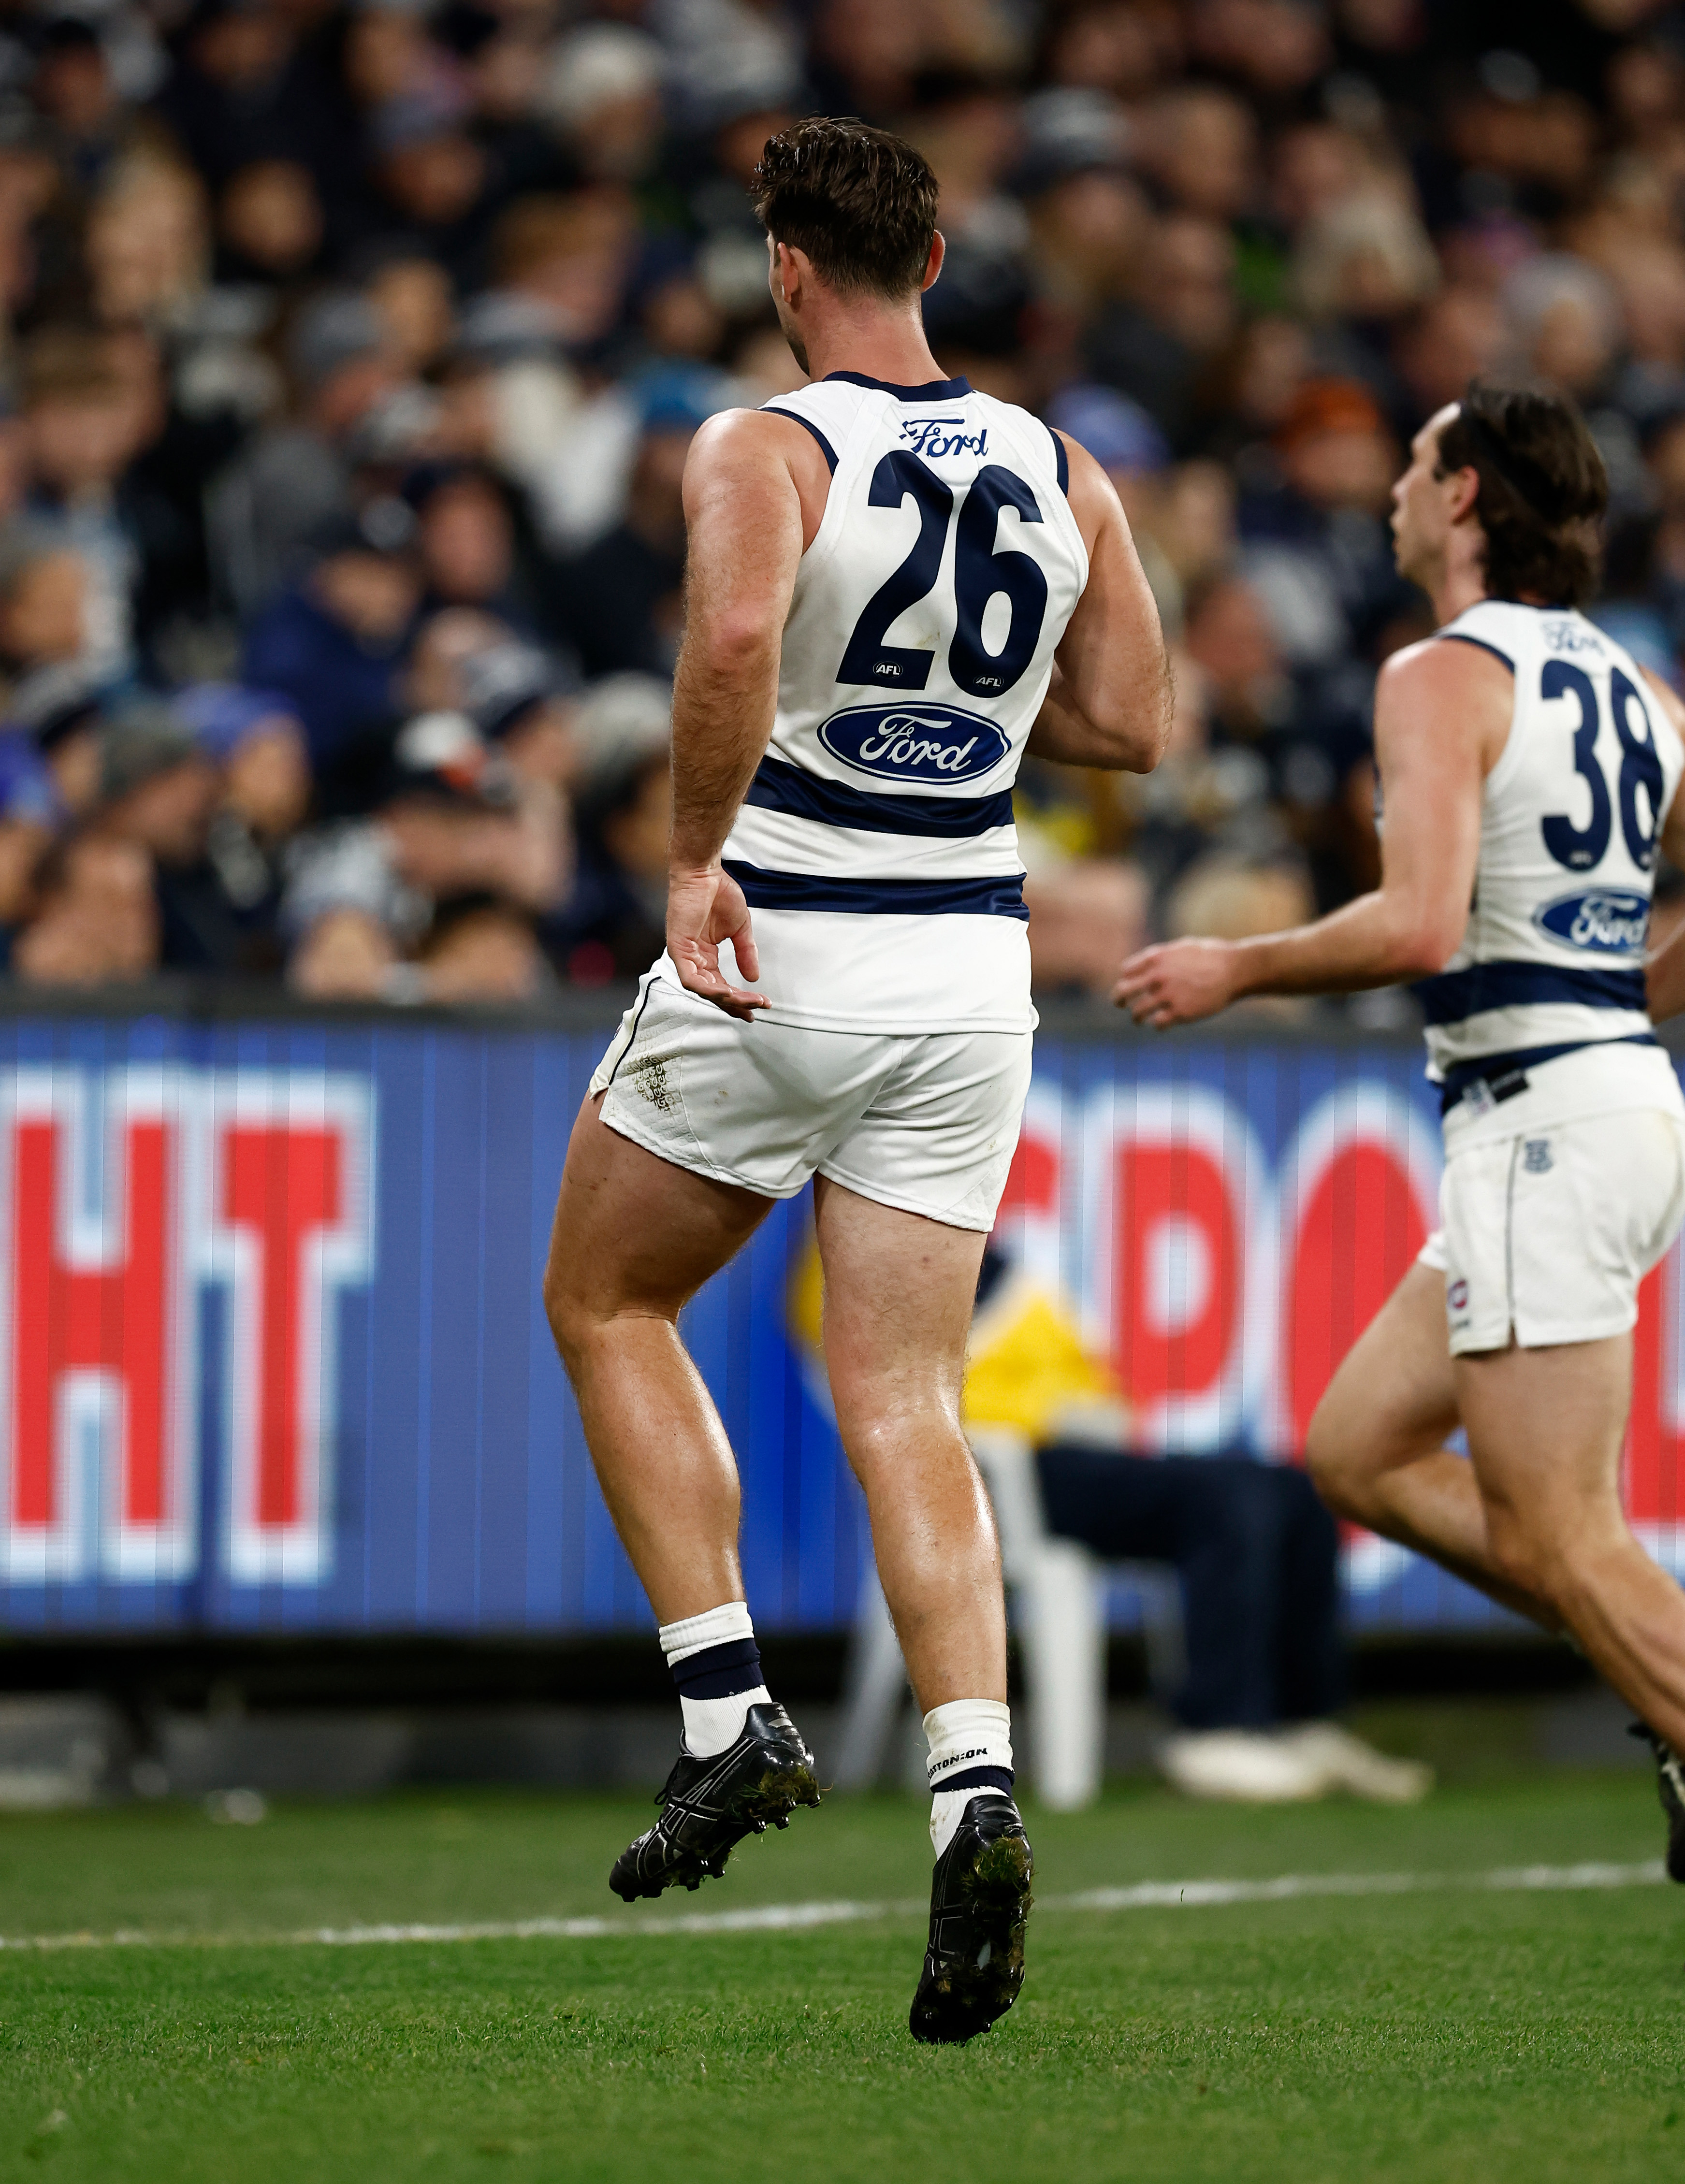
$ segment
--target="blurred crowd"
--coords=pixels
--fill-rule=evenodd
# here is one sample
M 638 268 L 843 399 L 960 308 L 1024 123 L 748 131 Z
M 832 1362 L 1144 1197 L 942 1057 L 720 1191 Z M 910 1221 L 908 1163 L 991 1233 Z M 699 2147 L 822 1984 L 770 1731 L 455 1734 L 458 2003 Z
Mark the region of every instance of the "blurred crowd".
M 773 320 L 746 181 L 767 134 L 806 111 L 855 114 L 908 134 L 936 170 L 950 254 L 925 315 L 943 369 L 1035 410 L 1093 450 L 1123 496 L 1174 648 L 1180 699 L 1170 754 L 1147 779 L 1026 766 L 1018 799 L 1041 991 L 1103 993 L 1122 953 L 1148 933 L 1246 933 L 1331 906 L 1371 882 L 1378 863 L 1368 714 L 1378 663 L 1427 627 L 1425 604 L 1392 570 L 1387 491 L 1412 432 L 1475 374 L 1545 376 L 1586 406 L 1613 481 L 1603 621 L 1650 667 L 1678 679 L 1685 607 L 1685 12 L 1616 0 L 75 0 L 4 1 L 0 40 L 0 947 L 15 980 L 90 986 L 170 972 L 283 979 L 308 996 L 502 1002 L 631 977 L 658 951 L 663 916 L 670 677 L 683 615 L 684 454 L 706 417 L 801 383 Z

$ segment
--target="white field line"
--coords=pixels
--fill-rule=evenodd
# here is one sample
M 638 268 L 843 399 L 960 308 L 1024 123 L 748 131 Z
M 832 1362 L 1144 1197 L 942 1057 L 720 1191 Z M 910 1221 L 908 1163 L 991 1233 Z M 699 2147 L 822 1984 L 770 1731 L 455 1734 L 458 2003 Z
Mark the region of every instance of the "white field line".
M 250 1933 L 153 1932 L 134 1930 L 0 1937 L 0 1952 L 50 1952 L 133 1947 L 361 1947 L 409 1943 L 457 1943 L 488 1940 L 593 1940 L 633 1936 L 782 1932 L 924 1916 L 927 1906 L 918 1901 L 868 1903 L 843 1900 L 761 1906 L 726 1911 L 628 1919 L 594 1916 L 447 1924 L 373 1924 Z M 1593 1863 L 1497 1869 L 1475 1874 L 1378 1873 L 1289 1875 L 1256 1880 L 1194 1879 L 1099 1889 L 1036 1899 L 1040 1913 L 1103 1913 L 1153 1908 L 1194 1908 L 1326 1897 L 1352 1897 L 1455 1892 L 1582 1892 L 1654 1886 L 1666 1877 L 1660 1859 L 1632 1864 Z

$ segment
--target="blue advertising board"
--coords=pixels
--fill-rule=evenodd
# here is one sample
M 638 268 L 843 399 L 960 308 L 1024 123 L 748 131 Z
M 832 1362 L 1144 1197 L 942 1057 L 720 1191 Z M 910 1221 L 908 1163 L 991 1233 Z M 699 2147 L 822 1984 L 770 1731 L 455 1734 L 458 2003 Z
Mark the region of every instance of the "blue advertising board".
M 505 1022 L 410 1017 L 25 1014 L 0 1022 L 0 1610 L 14 1632 L 186 1630 L 568 1634 L 649 1627 L 649 1612 L 605 1512 L 538 1294 L 566 1136 L 612 1020 Z M 1413 1045 L 1280 1032 L 1153 1040 L 1085 1028 L 1043 1033 L 1024 1136 L 996 1236 L 1002 1249 L 1058 1297 L 1119 1385 L 1139 1452 L 1246 1445 L 1264 1458 L 1292 1459 L 1322 1385 L 1433 1223 L 1437 1121 Z M 775 1207 L 748 1250 L 689 1307 L 684 1331 L 723 1413 L 743 1472 L 746 1586 L 762 1629 L 832 1630 L 850 1623 L 869 1547 L 800 1301 L 812 1282 L 806 1196 Z M 1628 1503 L 1647 1544 L 1677 1562 L 1676 1485 L 1685 1431 L 1677 1255 L 1645 1284 Z M 1378 1540 L 1353 1539 L 1346 1553 L 1350 1603 L 1359 1623 L 1412 1626 L 1479 1620 L 1489 1612 L 1466 1591 Z

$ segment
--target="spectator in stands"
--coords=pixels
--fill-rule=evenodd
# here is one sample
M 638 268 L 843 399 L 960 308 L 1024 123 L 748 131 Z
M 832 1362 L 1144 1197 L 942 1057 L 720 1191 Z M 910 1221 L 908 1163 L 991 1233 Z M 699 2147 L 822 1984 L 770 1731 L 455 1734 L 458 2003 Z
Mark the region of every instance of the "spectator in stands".
M 485 1000 L 525 997 L 544 976 L 531 920 L 555 908 L 570 883 L 572 855 L 564 807 L 553 788 L 518 777 L 460 712 L 415 716 L 399 733 L 371 817 L 325 827 L 298 844 L 281 915 L 291 947 L 287 978 L 300 992 L 326 997 L 416 1000 L 428 993 L 425 951 L 443 906 L 452 906 L 449 923 L 467 921 L 440 959 L 466 982 L 452 998 L 472 998 L 465 964 L 498 965 L 498 984 L 483 990 Z
M 1553 30 L 1544 58 L 1464 70 L 1456 25 L 1359 8 L 1329 20 L 1289 0 L 1157 12 L 1116 5 L 900 8 L 893 0 L 832 0 L 803 12 L 733 6 L 321 10 L 271 0 L 195 0 L 163 28 L 125 5 L 8 32 L 3 61 L 19 103 L 0 134 L 0 679 L 70 812 L 98 798 L 97 706 L 242 671 L 293 707 L 311 751 L 315 817 L 367 816 L 399 724 L 415 710 L 470 710 L 517 767 L 565 798 L 583 764 L 566 686 L 505 733 L 462 685 L 468 661 L 515 637 L 568 656 L 560 678 L 670 674 L 683 605 L 683 460 L 701 418 L 801 382 L 769 309 L 764 247 L 745 187 L 767 133 L 804 105 L 868 114 L 923 144 L 938 170 L 951 256 L 926 317 L 943 368 L 1029 405 L 1100 453 L 1123 497 L 1189 694 L 1176 753 L 1161 777 L 1101 784 L 1027 766 L 1018 800 L 1041 909 L 1043 982 L 1088 988 L 1068 939 L 1134 920 L 1143 880 L 1158 930 L 1183 870 L 1210 852 L 1252 869 L 1295 862 L 1325 909 L 1366 883 L 1374 853 L 1367 716 L 1378 663 L 1423 625 L 1390 572 L 1384 489 L 1396 449 L 1476 372 L 1544 371 L 1586 400 L 1612 482 L 1609 619 L 1660 671 L 1685 681 L 1685 223 L 1677 192 L 1679 67 L 1650 21 Z M 580 883 L 608 888 L 580 965 L 627 964 L 655 895 L 604 843 L 594 813 Z M 420 529 L 407 546 L 383 515 L 408 493 Z M 55 901 L 101 864 L 54 860 Z M 272 883 L 284 845 L 262 838 Z
M 142 574 L 139 544 L 118 499 L 118 486 L 138 446 L 137 415 L 104 336 L 68 326 L 46 328 L 32 337 L 25 352 L 21 393 L 27 437 L 30 482 L 28 511 L 40 533 L 78 556 L 84 574 L 83 641 L 102 680 L 120 683 L 135 670 L 134 601 Z
M 278 970 L 282 956 L 278 927 L 287 845 L 310 813 L 312 788 L 307 741 L 302 724 L 287 700 L 277 694 L 208 683 L 183 692 L 175 710 L 200 750 L 219 770 L 219 792 L 206 833 L 205 850 L 221 890 L 244 936 L 241 967 L 253 972 Z
M 517 565 L 516 535 L 507 488 L 485 466 L 462 462 L 421 465 L 405 481 L 404 499 L 417 516 L 417 548 L 425 584 L 423 611 L 453 606 L 477 608 L 518 630 L 531 631 L 538 619 L 531 577 Z
M 0 668 L 7 684 L 6 717 L 32 729 L 61 706 L 68 694 L 95 691 L 113 677 L 116 664 L 110 648 L 98 644 L 94 584 L 84 554 L 64 540 L 55 526 L 26 521 L 11 525 L 0 536 Z
M 309 540 L 315 556 L 309 575 L 276 602 L 254 625 L 245 649 L 246 682 L 285 694 L 304 727 L 312 767 L 325 796 L 339 809 L 355 803 L 371 766 L 381 763 L 399 711 L 397 678 L 420 604 L 423 577 L 413 548 L 415 519 L 403 503 L 388 498 L 358 515 L 334 515 L 318 525 Z
M 577 755 L 578 863 L 576 883 L 564 909 L 544 922 L 543 937 L 551 956 L 574 983 L 593 986 L 638 975 L 660 952 L 664 942 L 667 871 L 667 843 L 671 810 L 669 762 L 672 703 L 660 679 L 629 673 L 600 682 L 575 713 L 572 735 Z
M 312 272 L 320 260 L 326 230 L 323 210 L 310 170 L 295 160 L 258 159 L 236 170 L 223 189 L 217 209 L 218 274 L 225 281 L 256 281 L 285 289 Z
M 68 816 L 52 775 L 30 736 L 14 729 L 0 732 L 0 963 L 8 964 L 14 936 L 36 907 L 38 874 Z
M 158 911 L 158 960 L 164 968 L 237 976 L 274 968 L 277 957 L 265 944 L 261 924 L 250 920 L 229 891 L 221 866 L 209 852 L 220 787 L 218 767 L 190 729 L 172 710 L 155 703 L 132 704 L 116 713 L 101 732 L 99 794 L 91 823 L 100 837 L 141 850 L 148 858 Z
M 14 944 L 11 963 L 15 974 L 26 983 L 95 988 L 144 979 L 159 968 L 160 922 L 150 859 L 142 847 L 102 832 L 71 835 L 50 853 L 36 879 L 36 912 Z
M 459 679 L 460 700 L 483 736 L 497 748 L 516 772 L 570 795 L 578 782 L 583 763 L 577 722 L 581 682 L 568 664 L 537 647 L 506 637 L 466 657 Z
M 356 433 L 371 427 L 379 409 L 402 385 L 402 368 L 381 313 L 360 293 L 324 293 L 302 311 L 289 337 L 289 364 L 298 397 L 294 416 L 257 437 L 217 482 L 211 498 L 211 536 L 222 582 L 242 617 L 253 618 L 301 575 L 313 532 L 351 507 Z
M 591 677 L 633 671 L 671 677 L 680 633 L 685 532 L 681 486 L 689 443 L 702 416 L 683 394 L 676 394 L 655 406 L 648 415 L 634 461 L 624 519 L 565 566 L 559 574 L 556 622 Z

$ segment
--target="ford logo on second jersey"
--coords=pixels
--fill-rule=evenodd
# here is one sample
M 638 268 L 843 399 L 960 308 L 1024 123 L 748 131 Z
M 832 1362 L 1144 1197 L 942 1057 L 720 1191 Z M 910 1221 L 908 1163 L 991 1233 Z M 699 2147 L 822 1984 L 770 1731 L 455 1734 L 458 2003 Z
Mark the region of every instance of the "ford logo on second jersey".
M 831 755 L 851 767 L 881 779 L 939 783 L 959 782 L 979 777 L 996 766 L 1010 749 L 1009 740 L 994 723 L 946 705 L 916 705 L 851 708 L 834 715 L 818 727 L 818 741 Z
M 1570 945 L 1599 954 L 1626 956 L 1641 956 L 1646 945 L 1650 906 L 1647 898 L 1629 889 L 1592 889 L 1565 894 L 1538 908 L 1532 922 L 1543 933 Z

